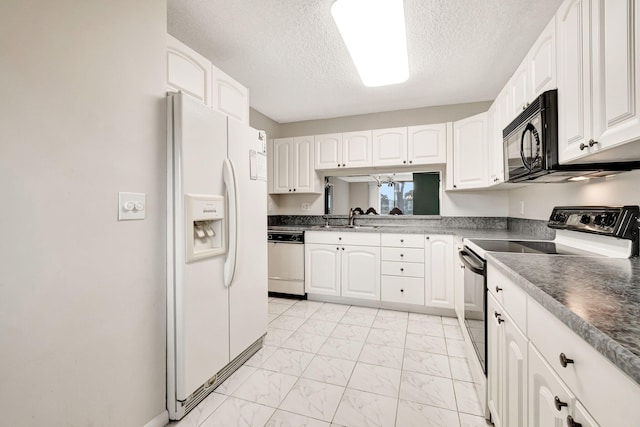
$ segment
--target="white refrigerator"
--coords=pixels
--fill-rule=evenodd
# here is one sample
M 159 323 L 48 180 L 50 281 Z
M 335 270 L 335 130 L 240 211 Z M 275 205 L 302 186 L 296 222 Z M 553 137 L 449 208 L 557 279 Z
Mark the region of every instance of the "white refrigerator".
M 168 111 L 167 256 L 167 406 L 171 419 L 180 419 L 258 349 L 267 330 L 267 230 L 266 140 L 264 134 L 220 113 L 181 93 L 169 93 L 167 100 Z

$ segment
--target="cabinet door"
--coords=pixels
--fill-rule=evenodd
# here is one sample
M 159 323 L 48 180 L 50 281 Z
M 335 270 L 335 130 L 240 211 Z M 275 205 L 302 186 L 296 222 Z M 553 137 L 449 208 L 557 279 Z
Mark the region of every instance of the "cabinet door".
M 529 402 L 528 406 L 529 418 L 529 427 L 538 427 L 563 426 L 573 406 L 573 396 L 563 383 L 548 365 L 532 344 L 529 344 L 529 350 L 528 354 L 529 362 L 528 374 L 529 392 Z M 560 406 L 556 407 L 556 399 L 568 406 Z
M 454 183 L 453 188 L 458 189 L 487 187 L 488 173 L 486 142 L 487 136 L 486 128 L 487 118 L 487 113 L 482 113 L 453 123 L 453 167 L 454 171 L 453 176 Z
M 411 126 L 407 128 L 408 148 L 407 153 L 408 163 L 416 165 L 425 164 L 437 164 L 446 163 L 446 123 L 441 124 L 418 126 Z
M 407 150 L 407 128 L 393 128 L 391 129 L 384 129 L 374 130 L 372 135 L 373 141 L 373 166 L 393 165 L 392 166 L 407 164 L 406 152 Z
M 273 194 L 292 192 L 294 183 L 293 184 L 292 167 L 293 155 L 292 150 L 293 138 L 273 139 Z
M 583 427 L 599 427 L 599 425 L 587 411 L 582 404 L 578 400 L 576 402 L 573 419 L 574 423 L 579 423 Z M 567 425 L 570 426 L 570 421 L 571 420 L 567 419 Z
M 343 167 L 342 160 L 342 134 L 327 134 L 325 135 L 321 135 L 315 136 L 315 169 L 319 170 L 324 169 L 334 169 L 339 167 Z
M 212 106 L 219 111 L 245 124 L 249 125 L 249 94 L 247 88 L 216 67 L 212 65 Z
M 529 86 L 527 103 L 533 99 L 544 91 L 556 88 L 556 43 L 555 39 L 556 31 L 555 15 L 538 38 L 528 54 L 528 70 Z
M 505 313 L 502 326 L 504 335 L 503 342 L 503 359 L 502 359 L 504 374 L 502 382 L 503 406 L 503 411 L 501 419 L 504 426 L 527 426 L 527 420 L 527 339 L 509 316 Z
M 529 81 L 527 68 L 528 64 L 528 58 L 525 58 L 511 78 L 509 82 L 512 113 L 511 112 L 513 119 L 524 110 L 528 104 L 529 100 Z
M 591 0 L 565 0 L 557 14 L 557 60 L 558 82 L 558 118 L 559 126 L 558 157 L 561 164 L 574 160 L 588 153 L 580 149 L 580 145 L 588 144 L 591 134 L 592 97 L 591 92 L 591 52 L 590 39 L 591 35 L 590 10 Z
M 430 235 L 425 237 L 425 306 L 454 309 L 453 268 L 453 236 L 447 235 Z
M 366 167 L 372 165 L 372 131 L 362 131 L 358 132 L 342 133 L 342 162 L 344 163 L 343 167 Z
M 458 252 L 463 249 L 463 243 L 456 240 L 454 252 L 453 256 L 454 260 L 454 302 L 456 314 L 458 319 L 461 324 L 464 322 L 465 300 L 465 266 L 458 256 Z
M 593 0 L 593 39 L 594 117 L 594 139 L 596 143 L 590 151 L 597 153 L 603 149 L 633 141 L 640 137 L 640 49 L 638 25 L 640 13 L 640 8 L 635 0 Z M 636 149 L 618 160 L 628 160 L 640 158 L 640 149 Z M 603 152 L 601 156 L 590 156 L 589 160 L 614 160 L 606 158 Z
M 199 100 L 207 105 L 211 105 L 211 70 L 212 65 L 210 61 L 173 37 L 167 34 L 167 61 L 166 68 L 167 74 L 166 78 L 168 90 L 173 91 L 182 91 Z
M 380 300 L 380 247 L 356 246 L 343 246 L 341 251 L 342 253 L 342 296 L 364 299 L 375 300 Z
M 293 172 L 293 191 L 300 193 L 312 193 L 316 191 L 316 175 L 314 167 L 314 136 L 307 136 L 305 137 L 297 137 L 293 138 L 293 160 L 292 164 Z
M 502 320 L 503 311 L 502 308 L 491 294 L 487 294 L 487 317 L 486 321 L 487 335 L 487 402 L 491 415 L 491 419 L 496 427 L 507 426 L 503 421 L 503 394 L 504 390 L 502 386 L 504 375 L 504 365 L 503 361 L 504 351 L 504 333 L 499 319 Z
M 305 244 L 305 292 L 313 294 L 340 295 L 341 265 L 340 246 L 336 245 L 312 244 Z

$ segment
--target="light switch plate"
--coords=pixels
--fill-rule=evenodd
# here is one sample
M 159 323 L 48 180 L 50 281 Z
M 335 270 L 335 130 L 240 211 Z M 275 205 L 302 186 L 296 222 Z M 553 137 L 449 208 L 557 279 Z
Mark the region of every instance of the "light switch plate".
M 141 193 L 119 192 L 118 203 L 118 221 L 129 220 L 144 220 L 146 216 L 146 193 Z

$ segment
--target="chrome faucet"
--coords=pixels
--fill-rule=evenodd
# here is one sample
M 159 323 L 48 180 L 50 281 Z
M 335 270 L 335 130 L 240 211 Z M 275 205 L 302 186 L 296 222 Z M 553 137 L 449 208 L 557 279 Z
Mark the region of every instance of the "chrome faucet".
M 352 208 L 351 207 L 349 211 L 349 215 L 348 219 L 349 219 L 348 225 L 350 226 L 354 226 L 354 224 L 355 216 L 359 213 Z

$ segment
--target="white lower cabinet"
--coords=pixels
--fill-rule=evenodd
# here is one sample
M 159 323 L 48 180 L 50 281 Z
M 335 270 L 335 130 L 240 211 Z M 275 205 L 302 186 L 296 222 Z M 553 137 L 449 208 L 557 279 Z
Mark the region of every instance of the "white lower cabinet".
M 492 295 L 488 293 L 487 306 L 488 357 L 489 362 L 488 373 L 488 403 L 495 426 L 525 426 L 527 413 L 527 338 Z
M 376 300 L 380 300 L 380 247 L 356 246 L 341 246 L 342 265 L 341 272 L 341 295 L 347 297 Z
M 572 427 L 637 425 L 640 417 L 640 386 L 552 314 L 530 297 L 513 281 L 489 262 L 487 270 L 487 373 L 488 377 L 487 400 L 492 420 L 497 427 L 526 426 L 532 427 L 565 426 Z
M 565 425 L 566 420 L 573 409 L 575 398 L 560 379 L 545 361 L 533 345 L 529 345 L 529 427 L 539 427 L 560 426 Z
M 428 307 L 454 309 L 453 263 L 453 236 L 449 235 L 425 235 L 425 305 Z
M 341 254 L 339 245 L 321 244 L 305 243 L 305 291 L 308 293 L 340 296 L 341 271 Z
M 352 298 L 375 300 L 380 300 L 380 235 L 372 233 L 345 233 L 323 232 L 307 232 L 305 240 L 305 292 L 312 294 L 340 296 Z

